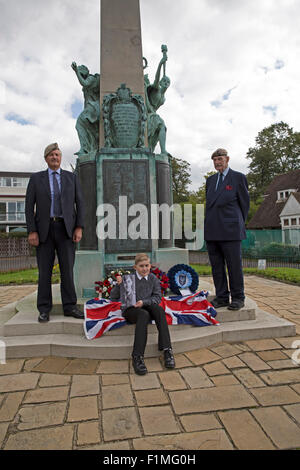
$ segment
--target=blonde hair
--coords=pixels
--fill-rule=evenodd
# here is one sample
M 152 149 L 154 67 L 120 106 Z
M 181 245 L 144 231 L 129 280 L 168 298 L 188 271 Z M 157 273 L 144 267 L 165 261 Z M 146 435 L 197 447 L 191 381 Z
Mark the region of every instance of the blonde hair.
M 140 253 L 136 255 L 135 260 L 135 265 L 136 265 L 141 262 L 145 260 L 148 260 L 150 263 L 150 259 L 149 256 L 145 253 Z

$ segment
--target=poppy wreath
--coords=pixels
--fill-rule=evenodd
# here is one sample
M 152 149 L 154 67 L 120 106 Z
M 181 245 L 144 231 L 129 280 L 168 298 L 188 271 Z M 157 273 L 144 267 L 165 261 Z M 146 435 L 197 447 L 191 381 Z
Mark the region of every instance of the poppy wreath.
M 160 282 L 162 295 L 164 295 L 169 287 L 169 279 L 165 272 L 161 271 L 160 269 L 156 267 L 152 267 L 151 269 L 151 273 L 152 273 L 158 278 Z
M 98 294 L 98 296 L 104 298 L 108 299 L 110 295 L 112 289 L 117 283 L 116 277 L 120 275 L 122 276 L 126 274 L 130 274 L 130 271 L 119 269 L 120 270 L 112 271 L 105 277 L 103 281 L 96 281 L 95 284 L 95 289 Z
M 183 264 L 178 264 L 169 269 L 167 276 L 168 276 L 169 280 L 169 285 L 170 289 L 174 294 L 181 295 L 180 289 L 189 288 L 192 293 L 196 292 L 199 283 L 199 279 L 198 275 L 194 269 L 187 265 Z M 185 281 L 183 285 L 180 281 L 180 275 Z

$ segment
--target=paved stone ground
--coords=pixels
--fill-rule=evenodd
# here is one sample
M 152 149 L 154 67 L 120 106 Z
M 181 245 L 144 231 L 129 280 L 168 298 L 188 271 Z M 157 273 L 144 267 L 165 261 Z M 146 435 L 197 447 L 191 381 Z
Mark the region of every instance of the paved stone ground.
M 13 286 L 0 286 L 0 308 L 10 303 L 12 303 L 19 300 L 23 297 L 28 295 L 33 292 L 37 289 L 37 285 L 21 285 L 15 286 L 11 285 Z
M 134 374 L 129 360 L 95 360 L 54 357 L 8 360 L 6 365 L 0 365 L 0 449 L 92 449 L 145 450 L 246 449 L 300 449 L 300 366 L 292 360 L 292 355 L 300 362 L 300 287 L 254 277 L 245 277 L 246 294 L 251 297 L 265 310 L 293 321 L 297 324 L 297 336 L 293 338 L 279 338 L 249 341 L 232 344 L 223 343 L 207 348 L 176 355 L 176 370 L 165 371 L 160 358 L 145 359 L 149 372 L 146 376 L 141 377 Z M 7 302 L 15 300 L 14 289 L 8 287 Z M 293 348 L 294 341 L 299 341 L 297 349 Z M 0 288 L 0 297 L 3 297 L 4 288 Z

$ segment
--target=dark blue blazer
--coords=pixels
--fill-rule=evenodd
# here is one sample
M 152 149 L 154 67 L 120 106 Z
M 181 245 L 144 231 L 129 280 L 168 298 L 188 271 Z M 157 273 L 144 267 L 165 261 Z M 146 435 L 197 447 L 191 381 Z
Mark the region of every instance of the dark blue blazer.
M 249 197 L 247 180 L 244 174 L 233 170 L 229 169 L 228 173 L 217 191 L 215 189 L 218 175 L 217 173 L 207 178 L 206 185 L 206 206 L 204 226 L 204 239 L 208 241 L 226 241 L 241 240 L 246 238 L 245 222 L 248 214 L 249 206 Z
M 41 243 L 47 240 L 50 222 L 51 195 L 48 170 L 35 173 L 31 177 L 27 188 L 25 204 L 25 211 L 27 227 L 27 232 L 38 232 Z M 76 174 L 65 170 L 61 170 L 61 197 L 62 211 L 67 234 L 71 239 L 75 227 L 84 227 L 84 204 L 81 189 Z

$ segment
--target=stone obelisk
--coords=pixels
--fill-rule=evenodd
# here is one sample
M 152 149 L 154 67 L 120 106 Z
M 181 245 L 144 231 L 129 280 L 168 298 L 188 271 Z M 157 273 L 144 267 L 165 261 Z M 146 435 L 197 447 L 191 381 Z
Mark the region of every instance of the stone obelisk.
M 127 87 L 131 89 L 132 93 L 140 95 L 144 97 L 144 85 L 143 62 L 141 32 L 140 9 L 139 0 L 101 0 L 101 44 L 100 67 L 101 72 L 100 93 L 100 102 L 102 103 L 105 95 L 116 92 L 121 83 L 125 83 Z M 104 148 L 104 143 L 103 120 L 100 120 L 100 148 Z

